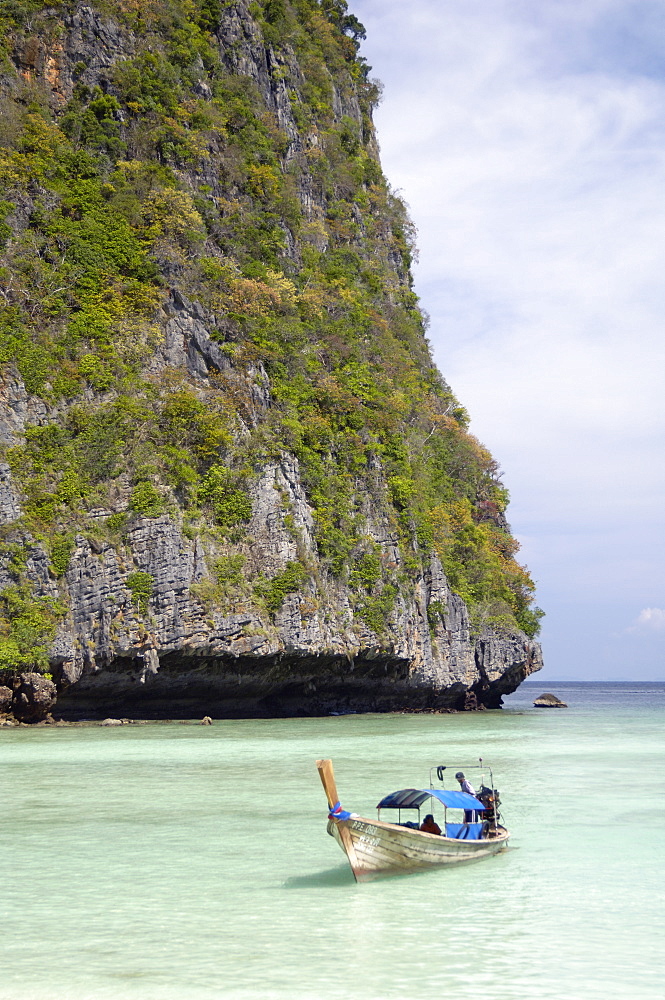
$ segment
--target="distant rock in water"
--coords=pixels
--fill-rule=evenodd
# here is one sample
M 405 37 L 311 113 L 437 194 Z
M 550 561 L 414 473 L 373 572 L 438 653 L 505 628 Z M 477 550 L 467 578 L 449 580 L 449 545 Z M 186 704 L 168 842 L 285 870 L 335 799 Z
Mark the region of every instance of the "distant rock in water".
M 544 693 L 537 698 L 533 703 L 535 708 L 564 708 L 568 707 L 567 704 L 551 693 Z

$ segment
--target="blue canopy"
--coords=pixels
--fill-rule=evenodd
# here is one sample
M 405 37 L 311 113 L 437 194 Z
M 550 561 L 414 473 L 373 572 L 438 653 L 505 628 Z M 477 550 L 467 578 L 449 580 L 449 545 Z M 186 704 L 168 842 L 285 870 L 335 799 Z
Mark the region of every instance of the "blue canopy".
M 437 799 L 449 808 L 455 808 L 467 810 L 485 810 L 486 808 L 480 801 L 470 794 L 460 791 L 440 789 L 429 789 L 428 794 Z
M 395 809 L 418 809 L 429 797 L 434 797 L 449 808 L 457 808 L 467 810 L 485 810 L 485 806 L 473 796 L 460 791 L 440 789 L 405 789 L 392 793 L 382 799 L 377 806 L 378 809 L 390 808 Z

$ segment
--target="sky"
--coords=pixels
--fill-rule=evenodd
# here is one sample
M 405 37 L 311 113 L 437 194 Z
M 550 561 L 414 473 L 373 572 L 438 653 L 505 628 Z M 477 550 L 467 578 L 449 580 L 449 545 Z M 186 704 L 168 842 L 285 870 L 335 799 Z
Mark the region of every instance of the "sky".
M 665 335 L 665 1 L 655 0 L 350 0 L 349 7 L 368 31 L 360 49 L 385 89 L 375 116 L 384 172 L 406 203 L 418 231 L 419 260 L 414 268 L 415 289 L 431 321 L 428 334 L 436 364 L 471 417 L 470 430 L 498 460 L 512 498 L 507 517 L 522 548 L 518 556 L 537 582 L 537 602 L 546 612 L 541 631 L 545 668 L 537 677 L 546 680 L 665 680 Z

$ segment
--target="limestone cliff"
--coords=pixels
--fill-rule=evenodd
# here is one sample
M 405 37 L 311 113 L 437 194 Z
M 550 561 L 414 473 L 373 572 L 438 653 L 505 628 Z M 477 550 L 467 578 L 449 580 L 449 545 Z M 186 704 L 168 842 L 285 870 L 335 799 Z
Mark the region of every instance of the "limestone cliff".
M 0 419 L 0 603 L 0 705 L 29 720 L 38 716 L 25 674 L 52 676 L 62 717 L 121 715 L 156 717 L 283 715 L 501 705 L 501 698 L 541 665 L 532 582 L 518 563 L 504 512 L 508 498 L 491 455 L 467 432 L 467 416 L 431 362 L 409 270 L 414 241 L 406 212 L 382 176 L 370 110 L 379 93 L 357 48 L 363 30 L 342 0 L 106 3 L 16 3 L 4 26 L 8 40 L 1 79 L 0 176 L 3 191 Z

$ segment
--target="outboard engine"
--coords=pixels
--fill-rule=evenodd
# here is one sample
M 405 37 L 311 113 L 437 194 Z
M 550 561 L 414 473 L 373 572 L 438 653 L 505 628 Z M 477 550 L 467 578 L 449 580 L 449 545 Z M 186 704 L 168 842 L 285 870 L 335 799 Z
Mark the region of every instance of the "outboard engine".
M 500 815 L 499 811 L 500 799 L 498 790 L 482 785 L 480 789 L 476 794 L 476 798 L 486 807 L 486 811 L 485 815 L 489 833 L 496 832 L 500 825 Z

